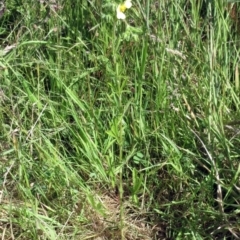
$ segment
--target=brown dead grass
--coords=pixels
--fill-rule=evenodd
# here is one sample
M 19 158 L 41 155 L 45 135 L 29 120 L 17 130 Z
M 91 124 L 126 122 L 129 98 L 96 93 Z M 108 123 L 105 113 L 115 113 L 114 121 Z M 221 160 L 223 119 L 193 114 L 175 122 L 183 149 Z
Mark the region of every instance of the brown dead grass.
M 90 208 L 89 210 L 88 220 L 92 223 L 90 227 L 93 235 L 90 234 L 88 239 L 97 240 L 117 240 L 121 239 L 120 218 L 120 202 L 118 197 L 111 194 L 105 193 L 97 196 L 98 201 L 101 202 L 105 210 L 105 216 L 103 216 L 96 211 Z M 141 210 L 135 208 L 129 204 L 129 200 L 123 203 L 124 207 L 124 239 L 129 240 L 148 240 L 153 239 L 153 229 L 147 222 L 144 216 L 144 213 L 141 213 Z

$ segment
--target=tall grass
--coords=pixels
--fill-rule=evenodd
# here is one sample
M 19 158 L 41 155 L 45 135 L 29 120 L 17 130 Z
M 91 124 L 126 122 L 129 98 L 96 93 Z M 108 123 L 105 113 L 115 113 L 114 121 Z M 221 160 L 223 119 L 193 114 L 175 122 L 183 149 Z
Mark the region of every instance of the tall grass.
M 52 1 L 8 0 L 4 14 L 0 20 L 1 43 L 0 62 L 0 124 L 0 184 L 0 236 L 4 239 L 181 239 L 236 239 L 240 238 L 239 197 L 240 186 L 239 143 L 239 32 L 227 9 L 227 3 L 220 1 L 151 1 L 133 1 L 133 6 L 126 11 L 126 21 L 116 19 L 116 9 L 119 2 L 74 0 L 70 1 Z

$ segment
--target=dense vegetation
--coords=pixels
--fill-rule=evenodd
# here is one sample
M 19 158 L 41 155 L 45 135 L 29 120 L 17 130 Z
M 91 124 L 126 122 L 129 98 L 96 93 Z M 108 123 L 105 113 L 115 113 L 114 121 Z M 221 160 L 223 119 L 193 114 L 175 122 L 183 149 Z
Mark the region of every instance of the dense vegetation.
M 120 2 L 94 0 L 8 0 L 0 12 L 0 165 L 0 239 L 96 239 L 140 239 L 240 239 L 240 147 L 239 29 L 236 5 L 230 5 L 223 1 L 169 0 L 158 0 L 132 1 L 133 6 L 125 11 L 126 19 L 117 19 L 116 10 Z

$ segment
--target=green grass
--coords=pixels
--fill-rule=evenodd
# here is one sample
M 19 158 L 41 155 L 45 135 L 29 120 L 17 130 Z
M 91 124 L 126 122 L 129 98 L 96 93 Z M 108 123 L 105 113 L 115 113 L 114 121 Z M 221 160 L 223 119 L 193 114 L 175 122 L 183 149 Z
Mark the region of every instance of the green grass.
M 188 0 L 134 1 L 132 8 L 126 11 L 126 21 L 118 20 L 115 15 L 118 2 L 74 0 L 70 1 L 51 1 L 8 0 L 5 12 L 0 20 L 0 186 L 0 239 L 96 239 L 145 239 L 240 239 L 240 182 L 239 145 L 240 141 L 239 36 L 238 27 L 227 13 L 227 3 L 220 1 L 208 2 Z

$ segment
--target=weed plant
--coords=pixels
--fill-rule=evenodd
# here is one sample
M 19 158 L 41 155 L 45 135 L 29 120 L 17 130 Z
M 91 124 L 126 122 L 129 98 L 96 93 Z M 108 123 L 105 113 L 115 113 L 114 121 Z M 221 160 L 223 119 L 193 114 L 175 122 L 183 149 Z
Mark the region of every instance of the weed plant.
M 238 25 L 231 18 L 225 1 L 167 0 L 158 1 L 148 0 L 132 0 L 132 7 L 125 11 L 126 19 L 117 19 L 116 10 L 120 2 L 80 0 L 57 1 L 37 0 L 8 0 L 5 4 L 5 11 L 1 11 L 0 28 L 0 184 L 0 239 L 96 239 L 140 239 L 240 239 L 240 233 L 240 162 L 240 139 L 239 36 Z

